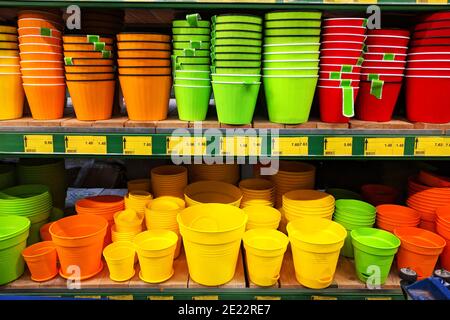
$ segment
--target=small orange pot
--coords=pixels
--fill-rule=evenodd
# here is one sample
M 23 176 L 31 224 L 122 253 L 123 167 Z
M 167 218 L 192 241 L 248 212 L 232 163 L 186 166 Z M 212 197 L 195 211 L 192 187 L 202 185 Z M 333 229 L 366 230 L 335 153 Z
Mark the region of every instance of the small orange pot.
M 61 53 L 64 51 L 63 50 L 62 46 L 50 44 L 20 44 L 19 46 L 21 54 L 23 52 L 46 52 L 57 53 Z
M 120 67 L 119 70 L 119 74 L 122 75 L 171 75 L 171 68 L 155 67 L 141 67 L 137 68 L 129 67 Z
M 65 57 L 78 58 L 99 59 L 103 58 L 104 59 L 109 59 L 113 58 L 113 53 L 110 51 L 97 52 L 93 51 L 67 51 L 66 49 L 65 53 Z
M 18 38 L 17 35 L 13 34 L 4 34 L 0 33 L 0 41 L 12 42 L 16 42 L 16 43 L 18 42 Z
M 45 36 L 59 38 L 63 37 L 61 31 L 57 30 L 58 29 L 35 27 L 27 27 L 23 28 L 19 28 L 18 31 L 19 37 L 26 36 Z
M 57 22 L 36 18 L 25 18 L 23 19 L 19 19 L 18 22 L 18 27 L 21 28 L 31 27 L 48 28 L 52 29 L 61 30 L 63 29 L 63 25 Z
M 33 118 L 39 120 L 50 120 L 62 118 L 66 97 L 66 88 L 65 84 L 23 84 L 24 88 Z
M 20 44 L 45 44 L 61 46 L 62 42 L 61 38 L 57 37 L 53 37 L 36 35 L 29 35 L 27 36 L 19 36 L 18 40 Z
M 105 81 L 67 81 L 67 84 L 74 108 L 77 119 L 84 121 L 103 120 L 111 118 L 113 103 L 115 84 L 115 80 L 107 80 Z
M 40 76 L 22 76 L 23 83 L 26 84 L 64 84 L 64 76 L 46 76 L 48 77 Z
M 17 42 L 0 42 L 0 49 L 12 50 L 16 50 L 18 49 L 18 45 Z
M 114 67 L 112 66 L 65 66 L 65 69 L 66 73 L 113 73 L 114 71 Z
M 79 58 L 70 59 L 73 66 L 113 66 L 114 64 L 114 60 L 112 59 L 102 59 L 104 58 L 99 59 Z M 67 64 L 65 65 L 71 65 L 69 64 L 65 63 Z
M 117 45 L 119 50 L 134 50 L 138 49 L 143 50 L 141 49 L 148 50 L 171 50 L 171 44 L 166 42 L 147 42 L 141 41 L 139 42 L 118 42 Z
M 115 73 L 66 73 L 66 79 L 69 81 L 78 81 L 103 80 L 111 80 L 115 79 Z
M 60 77 L 64 77 L 64 69 L 62 68 L 22 68 L 21 70 L 22 76 L 29 77 L 27 76 L 36 77 L 52 77 L 56 76 Z
M 18 50 L 14 50 L 0 49 L 0 57 L 15 57 L 19 56 L 19 52 Z
M 77 44 L 70 44 L 64 43 L 63 45 L 64 51 L 91 51 L 89 52 L 95 51 L 95 52 L 104 50 L 108 51 L 112 51 L 113 50 L 113 46 L 112 45 L 100 44 L 89 43 Z
M 22 255 L 24 258 L 31 273 L 31 280 L 39 282 L 47 281 L 53 278 L 58 274 L 57 263 L 57 253 L 55 245 L 50 241 L 42 241 L 44 242 L 39 242 L 23 250 Z
M 169 59 L 135 59 L 130 58 L 126 59 L 117 59 L 119 67 L 170 67 L 171 65 L 171 60 Z
M 0 63 L 0 74 L 5 73 L 20 73 L 20 65 L 1 65 Z
M 97 42 L 103 42 L 106 44 L 112 45 L 114 40 L 114 38 L 110 37 L 102 37 L 95 35 L 66 35 L 62 37 L 65 44 L 79 44 Z
M 62 16 L 59 11 L 57 14 L 55 10 L 55 12 L 51 12 L 47 10 L 46 11 L 38 10 L 23 10 L 18 13 L 18 19 L 32 18 L 37 19 L 43 19 L 57 22 L 62 23 Z
M 172 80 L 171 76 L 123 76 L 119 76 L 121 86 L 125 101 L 129 119 L 132 120 L 155 120 L 153 121 L 163 120 L 167 118 Z
M 171 51 L 151 50 L 122 50 L 118 51 L 118 57 L 122 59 L 123 58 L 134 58 L 132 59 L 141 58 L 148 58 L 165 59 L 169 59 L 171 55 Z
M 64 56 L 60 53 L 40 52 L 21 52 L 20 55 L 21 61 L 62 61 Z
M 168 43 L 171 41 L 171 37 L 168 35 L 157 34 L 145 33 L 119 33 L 121 34 L 117 34 L 117 39 L 119 42 L 124 41 L 147 41 L 160 42 L 164 42 Z
M 27 68 L 25 69 L 32 68 L 63 68 L 63 62 L 61 61 L 44 61 L 46 60 L 38 61 L 34 61 L 30 60 L 32 61 L 20 61 L 20 64 L 21 68 Z

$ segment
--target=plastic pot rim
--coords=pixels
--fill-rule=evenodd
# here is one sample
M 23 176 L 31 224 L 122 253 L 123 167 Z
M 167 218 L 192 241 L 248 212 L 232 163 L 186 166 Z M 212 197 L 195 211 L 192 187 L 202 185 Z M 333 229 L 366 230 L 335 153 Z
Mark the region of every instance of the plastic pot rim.
M 319 67 L 300 67 L 298 68 L 262 68 L 262 70 L 319 70 Z
M 211 88 L 211 86 L 202 86 L 188 85 L 184 85 L 174 84 L 173 87 L 189 88 Z
M 318 42 L 316 43 L 295 43 L 277 44 L 264 44 L 263 47 L 274 47 L 291 46 L 308 46 L 319 45 L 322 43 Z
M 263 75 L 263 78 L 319 78 L 319 76 L 317 75 Z
M 406 78 L 416 78 L 439 79 L 450 79 L 450 74 L 449 76 L 431 75 L 405 75 Z
M 228 84 L 245 85 L 259 85 L 262 83 L 260 82 L 253 82 L 249 83 L 243 82 L 235 82 L 219 81 L 211 81 L 211 83 L 220 84 Z
M 212 72 L 211 76 L 222 76 L 229 77 L 227 76 L 232 77 L 236 76 L 243 77 L 260 77 L 263 75 L 259 74 L 253 74 L 255 75 L 251 74 L 213 74 Z
M 303 59 L 299 60 L 262 60 L 262 63 L 277 63 L 294 62 L 320 62 L 320 60 L 318 59 Z

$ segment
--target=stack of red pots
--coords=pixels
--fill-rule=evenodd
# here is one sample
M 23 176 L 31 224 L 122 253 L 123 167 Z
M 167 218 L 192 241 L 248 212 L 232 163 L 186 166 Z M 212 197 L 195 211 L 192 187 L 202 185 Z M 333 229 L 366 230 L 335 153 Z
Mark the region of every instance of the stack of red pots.
M 441 265 L 445 270 L 450 270 L 450 206 L 441 207 L 436 209 L 436 229 L 438 234 L 443 237 L 446 241 L 446 246 L 443 251 L 440 257 Z
M 362 18 L 332 18 L 324 20 L 321 45 L 320 62 L 320 73 L 318 85 L 318 92 L 321 121 L 331 123 L 344 123 L 348 122 L 350 118 L 354 116 L 354 102 L 358 93 L 363 50 L 366 30 L 366 19 Z
M 360 88 L 358 95 L 356 106 L 356 115 L 358 119 L 368 121 L 386 122 L 391 120 L 398 97 L 401 89 L 406 63 L 406 56 L 409 39 L 409 31 L 398 29 L 376 29 L 372 30 L 368 30 L 366 39 L 367 51 L 364 56 L 364 61 L 362 65 Z
M 415 26 L 409 52 L 406 73 L 406 110 L 408 120 L 415 122 L 440 123 L 446 123 L 450 122 L 450 12 L 439 12 L 427 16 L 421 20 L 421 22 Z

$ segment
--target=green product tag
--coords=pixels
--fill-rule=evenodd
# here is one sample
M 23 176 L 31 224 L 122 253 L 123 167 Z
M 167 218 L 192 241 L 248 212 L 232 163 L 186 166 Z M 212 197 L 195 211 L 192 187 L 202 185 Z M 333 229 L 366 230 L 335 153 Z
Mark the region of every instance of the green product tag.
M 200 14 L 196 13 L 197 14 L 190 14 L 186 15 L 186 19 L 188 23 L 191 27 L 197 27 L 198 25 L 198 21 L 201 20 Z
M 372 80 L 371 82 L 371 86 L 370 93 L 378 99 L 382 99 L 382 91 L 384 83 L 384 81 L 380 80 Z
M 362 28 L 363 26 L 365 28 L 367 25 L 367 21 L 369 20 L 365 19 L 364 19 L 362 24 Z
M 40 28 L 40 35 L 43 36 L 52 36 L 52 30 L 49 28 Z
M 395 54 L 393 53 L 384 53 L 383 56 L 383 60 L 390 61 L 391 61 L 395 60 Z
M 191 57 L 195 56 L 195 49 L 190 48 L 187 48 L 183 49 L 183 55 L 187 57 Z
M 353 66 L 351 65 L 342 65 L 341 70 L 342 73 L 346 73 L 354 71 L 353 70 Z
M 342 87 L 346 87 L 351 86 L 351 80 L 349 79 L 343 79 L 345 80 L 341 80 L 340 85 Z
M 73 58 L 71 57 L 64 57 L 64 59 L 65 65 L 70 66 L 74 65 L 73 64 Z
M 339 72 L 330 72 L 329 79 L 341 79 L 341 73 Z
M 196 41 L 190 40 L 190 47 L 194 49 L 200 49 L 202 42 L 203 41 Z
M 216 67 L 214 66 L 210 66 L 210 70 L 212 74 L 215 74 L 216 72 Z
M 359 57 L 356 65 L 359 66 L 361 66 L 363 64 L 364 60 L 364 58 L 363 57 Z
M 98 35 L 87 35 L 87 41 L 88 43 L 92 43 L 99 42 L 100 40 L 100 36 Z
M 343 102 L 342 100 L 343 110 L 343 115 L 346 117 L 353 117 L 354 115 L 354 102 L 353 87 L 345 86 L 343 87 L 342 88 L 342 94 Z
M 95 42 L 93 43 L 94 49 L 94 51 L 104 51 L 106 45 L 105 42 Z
M 178 64 L 177 60 L 178 60 L 176 55 L 172 55 L 171 57 L 172 61 L 172 65 L 175 66 L 179 65 Z
M 215 24 L 217 20 L 217 16 L 215 15 L 211 17 L 211 20 L 213 24 Z
M 111 58 L 111 51 L 103 50 L 101 51 L 102 55 L 102 58 L 107 59 Z
M 370 81 L 379 80 L 379 76 L 380 78 L 379 74 L 368 74 L 368 80 Z
M 362 50 L 363 53 L 367 53 L 368 52 L 368 48 L 366 44 L 364 42 Z

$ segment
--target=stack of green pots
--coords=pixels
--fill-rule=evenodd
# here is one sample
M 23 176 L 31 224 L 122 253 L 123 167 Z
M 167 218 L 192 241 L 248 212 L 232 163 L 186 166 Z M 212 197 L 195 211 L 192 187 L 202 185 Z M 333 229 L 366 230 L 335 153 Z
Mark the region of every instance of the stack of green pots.
M 341 199 L 336 201 L 335 206 L 335 212 L 332 219 L 343 226 L 347 231 L 347 236 L 340 254 L 346 257 L 353 258 L 354 253 L 350 231 L 361 228 L 369 228 L 373 226 L 376 220 L 376 208 L 370 204 L 362 201 L 349 199 Z
M 16 176 L 15 169 L 13 165 L 5 164 L 0 164 L 0 190 L 6 188 L 14 186 L 16 183 Z
M 44 185 L 21 185 L 5 189 L 0 191 L 0 215 L 12 215 L 21 216 L 29 219 L 31 224 L 27 245 L 30 245 L 40 241 L 40 236 L 39 232 L 41 227 L 48 222 L 50 215 L 52 212 L 52 198 L 48 187 Z
M 185 121 L 200 121 L 205 120 L 211 95 L 210 66 L 210 34 L 211 30 L 209 21 L 201 21 L 200 14 L 188 14 L 185 20 L 174 20 L 172 25 L 173 37 L 173 55 L 172 55 L 174 79 L 174 88 L 178 111 L 179 119 Z
M 212 50 L 211 54 L 212 62 L 212 83 L 218 118 L 219 122 L 234 125 L 242 125 L 251 123 L 256 105 L 261 82 L 262 18 L 257 16 L 238 14 L 213 16 L 212 35 Z
M 318 78 L 321 22 L 321 12 L 304 12 L 278 11 L 265 14 L 265 31 L 263 61 L 263 79 L 269 118 L 271 122 L 287 124 L 297 124 L 307 122 L 308 120 Z

